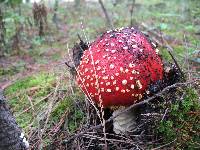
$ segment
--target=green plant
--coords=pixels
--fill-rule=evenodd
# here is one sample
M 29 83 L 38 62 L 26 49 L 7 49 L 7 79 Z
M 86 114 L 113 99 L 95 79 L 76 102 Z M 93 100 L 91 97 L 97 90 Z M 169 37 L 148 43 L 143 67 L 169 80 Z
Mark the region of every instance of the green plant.
M 70 132 L 74 132 L 80 125 L 83 120 L 84 116 L 84 114 L 82 110 L 74 110 L 74 113 L 72 118 L 71 119 L 70 121 L 69 119 L 68 128 Z
M 3 21 L 4 25 L 6 28 L 4 32 L 3 42 L 5 46 L 4 45 L 5 53 L 9 54 L 11 53 L 10 49 L 14 50 L 19 53 L 19 51 L 17 51 L 21 48 L 19 46 L 21 41 L 22 31 L 23 27 L 22 27 L 25 21 L 25 16 L 23 16 L 13 8 L 8 7 L 11 6 L 10 5 L 14 7 L 14 6 L 18 4 L 12 3 L 14 4 L 7 4 L 10 6 L 5 5 L 1 5 L 6 8 L 2 9 L 1 7 L 3 14 Z M 5 2 L 7 2 L 6 0 Z
M 39 36 L 35 36 L 32 40 L 32 44 L 35 46 L 38 46 L 42 44 L 45 40 L 44 38 Z
M 169 142 L 176 140 L 176 142 L 174 142 L 174 147 L 181 149 L 185 148 L 190 149 L 194 149 L 198 147 L 199 147 L 200 139 L 200 104 L 198 101 L 198 96 L 197 92 L 193 89 L 192 88 L 188 88 L 185 92 L 185 96 L 182 101 L 177 101 L 173 104 L 171 105 L 167 119 L 163 121 L 161 121 L 158 129 L 159 133 L 163 134 L 164 141 Z
M 81 106 L 77 107 L 77 102 L 78 104 L 79 102 L 78 106 L 79 105 L 83 104 L 81 103 L 82 95 L 76 92 L 76 94 L 72 96 L 68 96 L 66 97 L 62 100 L 60 100 L 54 108 L 54 109 L 51 114 L 52 121 L 54 122 L 58 122 L 65 113 L 67 114 L 66 121 L 69 132 L 74 132 L 81 124 L 84 120 L 84 114 L 83 109 L 80 109 Z M 78 102 L 77 100 L 78 98 Z
M 67 111 L 69 112 L 72 108 L 72 104 L 73 102 L 72 97 L 66 97 L 66 98 L 60 101 L 55 107 L 51 114 L 53 121 L 58 122 L 61 116 Z
M 0 3 L 4 3 L 13 7 L 18 5 L 22 3 L 24 1 L 20 0 L 0 0 Z

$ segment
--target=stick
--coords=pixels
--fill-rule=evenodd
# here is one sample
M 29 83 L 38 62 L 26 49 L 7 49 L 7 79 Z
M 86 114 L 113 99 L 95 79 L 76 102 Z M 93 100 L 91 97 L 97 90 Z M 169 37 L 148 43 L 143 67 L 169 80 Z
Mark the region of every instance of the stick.
M 160 38 L 161 38 L 161 42 L 159 42 L 159 41 L 154 39 L 159 45 L 165 48 L 167 48 L 167 50 L 175 64 L 181 74 L 182 78 L 183 80 L 184 78 L 184 74 L 181 69 L 171 51 L 173 51 L 173 48 L 169 45 L 167 41 L 163 36 L 162 32 L 160 30 L 160 34 L 156 33 L 158 32 L 153 32 L 152 30 L 148 30 L 148 32 L 150 32 Z M 147 29 L 148 29 L 148 26 L 146 24 L 142 23 L 142 26 Z
M 133 0 L 132 3 L 131 9 L 130 10 L 130 14 L 131 15 L 130 18 L 131 16 L 130 20 L 131 18 L 130 25 L 132 28 L 133 24 L 133 11 L 135 3 L 135 0 Z
M 105 8 L 103 3 L 102 0 L 98 0 L 104 13 L 107 20 L 107 22 L 111 29 L 115 29 L 114 28 L 113 24 L 107 12 L 106 8 Z
M 184 73 L 182 71 L 175 58 L 172 54 L 170 50 L 168 49 L 173 49 L 169 47 L 171 46 L 167 45 L 166 47 L 168 50 L 168 52 L 173 60 L 176 66 L 181 74 L 182 78 L 184 78 Z

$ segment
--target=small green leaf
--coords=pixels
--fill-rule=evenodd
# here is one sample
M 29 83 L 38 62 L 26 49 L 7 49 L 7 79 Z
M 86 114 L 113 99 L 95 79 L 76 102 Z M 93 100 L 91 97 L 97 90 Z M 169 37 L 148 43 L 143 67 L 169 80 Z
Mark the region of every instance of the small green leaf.
M 168 27 L 169 26 L 165 23 L 161 23 L 160 26 L 161 31 L 162 30 L 166 30 Z

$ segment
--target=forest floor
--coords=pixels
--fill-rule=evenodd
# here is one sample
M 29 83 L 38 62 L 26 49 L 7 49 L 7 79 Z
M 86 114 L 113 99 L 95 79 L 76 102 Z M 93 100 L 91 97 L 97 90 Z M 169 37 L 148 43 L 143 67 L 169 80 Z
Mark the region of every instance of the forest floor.
M 62 39 L 61 40 L 59 36 L 54 36 L 56 43 L 51 44 L 47 43 L 45 43 L 41 45 L 30 51 L 29 49 L 23 49 L 23 50 L 19 52 L 19 54 L 3 58 L 0 60 L 1 66 L 1 71 L 0 86 L 1 90 L 6 88 L 12 84 L 17 80 L 19 80 L 31 75 L 36 74 L 39 72 L 47 72 L 58 66 L 63 65 L 63 69 L 67 69 L 67 68 L 66 64 L 64 67 L 64 62 L 66 61 L 63 56 L 66 56 L 67 52 L 67 40 L 66 42 L 67 37 L 62 37 Z M 67 32 L 64 27 L 67 25 L 63 25 L 63 29 L 62 27 L 58 32 L 59 32 L 68 33 Z
M 58 144 L 60 139 L 65 139 L 81 130 L 84 125 L 87 121 L 88 110 L 84 107 L 89 107 L 84 104 L 84 95 L 75 87 L 68 69 L 64 62 L 71 60 L 70 51 L 74 44 L 79 41 L 77 34 L 80 34 L 84 41 L 90 42 L 107 30 L 109 29 L 105 18 L 100 6 L 97 2 L 89 2 L 80 7 L 76 8 L 72 3 L 66 3 L 60 4 L 58 11 L 58 29 L 52 21 L 53 12 L 52 8 L 48 8 L 48 25 L 45 36 L 41 38 L 38 37 L 37 27 L 26 27 L 23 32 L 27 39 L 22 38 L 20 45 L 20 50 L 13 52 L 6 57 L 0 59 L 0 88 L 5 89 L 5 93 L 10 105 L 19 125 L 26 131 L 32 149 L 51 146 Z M 157 0 L 150 1 L 136 2 L 133 9 L 133 15 L 131 19 L 131 2 L 124 2 L 115 6 L 111 2 L 105 5 L 113 21 L 114 27 L 119 28 L 123 26 L 129 26 L 132 19 L 134 27 L 138 28 L 149 35 L 152 39 L 158 43 L 161 54 L 164 60 L 173 62 L 169 54 L 164 46 L 168 46 L 173 49 L 172 52 L 182 69 L 183 69 L 189 80 L 199 78 L 200 72 L 199 63 L 200 47 L 200 26 L 199 5 L 194 2 L 183 3 L 176 1 L 165 2 Z M 26 15 L 27 8 L 24 8 L 23 15 Z M 29 9 L 28 17 L 33 17 Z

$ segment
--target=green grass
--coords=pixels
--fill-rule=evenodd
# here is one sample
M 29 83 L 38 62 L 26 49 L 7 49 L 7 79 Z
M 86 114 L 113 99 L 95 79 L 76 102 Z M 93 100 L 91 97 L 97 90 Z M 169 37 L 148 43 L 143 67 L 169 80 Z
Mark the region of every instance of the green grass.
M 73 132 L 77 130 L 80 125 L 83 124 L 83 123 L 85 116 L 84 112 L 82 110 L 78 110 L 78 109 L 74 111 L 73 117 L 71 117 L 71 119 L 69 121 L 68 126 L 69 132 L 73 133 Z
M 54 108 L 54 109 L 51 114 L 52 116 L 52 118 L 54 122 L 58 122 L 60 118 L 65 112 L 65 111 L 69 112 L 71 107 L 72 107 L 73 100 L 72 97 L 66 97 L 66 98 L 60 101 Z

